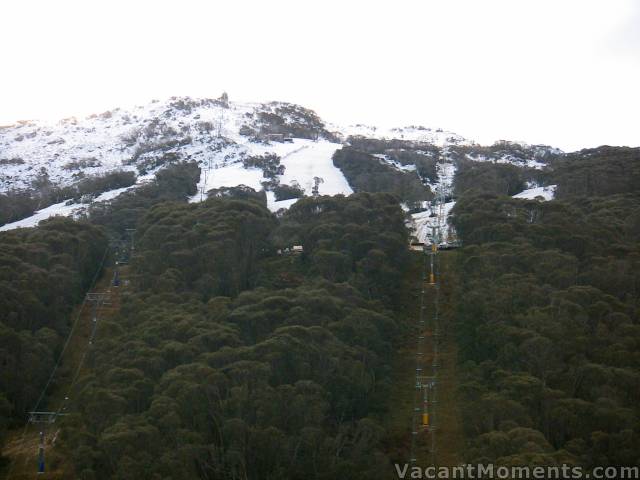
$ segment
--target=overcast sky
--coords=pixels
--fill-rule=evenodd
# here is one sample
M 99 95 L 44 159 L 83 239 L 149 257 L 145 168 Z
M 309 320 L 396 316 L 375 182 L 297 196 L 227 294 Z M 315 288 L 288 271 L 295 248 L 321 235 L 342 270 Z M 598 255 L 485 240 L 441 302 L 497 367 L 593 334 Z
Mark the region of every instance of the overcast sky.
M 400 126 L 414 124 L 444 128 L 484 143 L 507 139 L 549 144 L 571 150 L 603 144 L 640 146 L 640 0 L 515 0 L 317 1 L 241 0 L 177 1 L 1 0 L 0 5 L 0 124 L 31 118 L 55 119 L 73 115 L 80 116 L 178 95 L 217 97 L 226 90 L 231 100 L 296 102 L 315 110 L 326 120 L 339 123 L 360 123 Z

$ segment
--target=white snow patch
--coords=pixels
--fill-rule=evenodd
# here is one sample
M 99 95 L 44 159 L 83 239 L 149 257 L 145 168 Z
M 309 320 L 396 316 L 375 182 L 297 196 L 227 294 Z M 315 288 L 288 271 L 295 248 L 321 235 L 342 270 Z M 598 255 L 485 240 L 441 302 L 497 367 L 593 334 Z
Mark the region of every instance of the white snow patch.
M 379 159 L 384 163 L 398 170 L 408 172 L 415 172 L 417 167 L 413 164 L 404 165 L 386 155 L 382 154 L 373 154 L 373 156 Z
M 287 209 L 297 202 L 300 198 L 289 199 L 285 200 L 277 201 L 276 202 L 274 193 L 269 191 L 267 194 L 267 208 L 273 212 L 276 212 L 281 209 Z
M 262 189 L 261 182 L 265 180 L 262 170 L 257 168 L 245 169 L 242 163 L 238 162 L 233 164 L 209 170 L 202 168 L 201 181 L 198 186 L 204 188 L 204 193 L 212 189 L 224 187 L 232 187 L 240 185 L 245 185 L 258 191 Z M 200 198 L 200 193 L 191 198 L 196 200 Z
M 115 198 L 126 191 L 127 191 L 134 187 L 132 186 L 128 187 L 125 187 L 112 190 L 103 193 L 97 196 L 94 200 L 94 202 L 99 202 L 111 200 Z
M 551 185 L 549 186 L 537 187 L 528 189 L 521 192 L 513 196 L 513 198 L 534 200 L 532 199 L 541 199 L 544 201 L 554 200 L 557 185 Z

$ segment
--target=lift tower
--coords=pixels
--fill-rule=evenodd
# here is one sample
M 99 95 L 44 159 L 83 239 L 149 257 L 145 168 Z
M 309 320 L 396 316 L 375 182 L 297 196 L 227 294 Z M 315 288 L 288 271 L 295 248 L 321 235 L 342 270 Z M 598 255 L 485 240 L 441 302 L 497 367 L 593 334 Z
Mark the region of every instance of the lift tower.
M 39 439 L 40 437 L 38 452 L 38 474 L 41 474 L 45 472 L 45 450 L 46 444 L 45 440 L 46 436 L 46 426 L 55 423 L 58 416 L 66 415 L 57 412 L 41 411 L 33 411 L 29 413 L 29 423 L 40 425 Z

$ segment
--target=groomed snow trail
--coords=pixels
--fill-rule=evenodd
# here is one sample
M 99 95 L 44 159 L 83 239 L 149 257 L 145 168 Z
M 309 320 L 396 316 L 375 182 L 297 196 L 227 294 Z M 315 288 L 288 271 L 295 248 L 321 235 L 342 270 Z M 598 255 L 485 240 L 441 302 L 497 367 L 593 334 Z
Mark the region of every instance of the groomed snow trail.
M 336 150 L 342 148 L 340 144 L 323 141 L 314 142 L 306 141 L 306 148 L 299 149 L 282 158 L 280 163 L 285 166 L 285 172 L 280 178 L 281 184 L 290 184 L 296 180 L 304 190 L 306 195 L 311 195 L 315 177 L 320 177 L 323 181 L 319 186 L 319 194 L 324 195 L 335 195 L 340 194 L 349 195 L 353 192 L 342 172 L 333 165 L 332 157 Z

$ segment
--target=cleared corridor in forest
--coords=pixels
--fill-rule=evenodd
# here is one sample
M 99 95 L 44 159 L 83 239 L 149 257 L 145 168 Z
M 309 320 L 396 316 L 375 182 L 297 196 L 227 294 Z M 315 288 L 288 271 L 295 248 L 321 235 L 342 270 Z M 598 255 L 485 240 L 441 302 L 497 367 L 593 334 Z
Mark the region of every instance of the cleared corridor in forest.
M 437 381 L 437 399 L 435 415 L 433 416 L 435 456 L 431 452 L 431 432 L 426 428 L 419 426 L 415 440 L 414 456 L 416 466 L 424 468 L 433 464 L 440 466 L 461 465 L 464 442 L 461 418 L 457 401 L 457 347 L 455 339 L 455 313 L 451 301 L 454 284 L 454 278 L 452 264 L 455 258 L 455 251 L 439 252 L 440 274 L 437 279 L 439 283 L 439 337 L 438 362 L 440 366 Z M 392 396 L 389 401 L 390 413 L 387 424 L 388 439 L 387 448 L 393 462 L 402 465 L 410 462 L 412 434 L 412 419 L 414 411 L 414 397 L 417 393 L 415 372 L 416 366 L 417 338 L 420 333 L 419 321 L 423 286 L 423 253 L 413 253 L 413 265 L 406 276 L 406 295 L 405 300 L 406 330 L 398 348 L 398 353 L 393 368 L 395 381 Z M 424 289 L 424 318 L 430 320 L 434 313 L 436 292 L 435 285 L 427 285 Z M 430 365 L 434 354 L 432 342 L 424 341 L 424 364 Z

